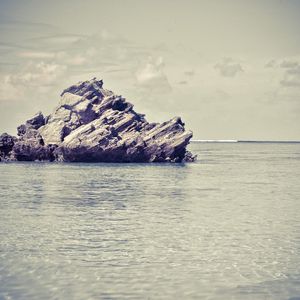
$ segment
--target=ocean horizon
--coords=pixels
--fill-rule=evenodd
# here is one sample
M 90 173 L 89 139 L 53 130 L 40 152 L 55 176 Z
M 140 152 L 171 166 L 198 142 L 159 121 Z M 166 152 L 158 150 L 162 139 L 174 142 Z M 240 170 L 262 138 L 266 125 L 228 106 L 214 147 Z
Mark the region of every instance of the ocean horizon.
M 300 143 L 300 140 L 256 140 L 230 139 L 220 139 L 216 140 L 212 139 L 193 139 L 189 142 L 195 143 L 199 142 L 200 143 Z

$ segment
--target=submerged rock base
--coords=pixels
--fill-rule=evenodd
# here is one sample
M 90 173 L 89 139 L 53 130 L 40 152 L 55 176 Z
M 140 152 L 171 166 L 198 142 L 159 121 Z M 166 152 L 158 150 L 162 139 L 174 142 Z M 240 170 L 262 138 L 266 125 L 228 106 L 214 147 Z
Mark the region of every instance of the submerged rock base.
M 49 116 L 44 117 L 42 113 L 36 114 L 33 118 L 28 120 L 17 128 L 18 138 L 6 134 L 0 135 L 0 160 L 37 161 L 85 162 L 190 162 L 196 159 L 186 148 L 192 136 L 192 131 L 185 131 L 183 122 L 179 116 L 163 123 L 150 123 L 146 121 L 145 116 L 134 111 L 132 104 L 128 102 L 121 96 L 116 95 L 111 91 L 103 88 L 103 81 L 95 78 L 89 81 L 81 82 L 68 88 L 62 92 L 59 104 Z

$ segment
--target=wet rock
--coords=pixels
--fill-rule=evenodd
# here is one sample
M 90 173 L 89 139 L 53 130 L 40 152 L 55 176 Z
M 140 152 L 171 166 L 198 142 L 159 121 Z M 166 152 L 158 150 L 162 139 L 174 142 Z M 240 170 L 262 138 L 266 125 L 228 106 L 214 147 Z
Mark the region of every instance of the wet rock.
M 57 146 L 52 144 L 45 144 L 43 139 L 40 133 L 36 129 L 32 128 L 27 128 L 26 132 L 16 141 L 13 147 L 12 151 L 12 155 L 16 160 L 21 161 L 54 161 L 54 157 L 53 152 Z
M 11 159 L 11 152 L 15 143 L 17 139 L 14 137 L 6 133 L 2 133 L 4 134 L 0 135 L 0 161 L 12 160 Z
M 163 123 L 148 123 L 144 115 L 135 112 L 132 104 L 128 102 L 121 96 L 116 95 L 111 91 L 103 88 L 103 81 L 94 79 L 76 84 L 63 91 L 59 104 L 49 116 L 45 117 L 39 113 L 25 123 L 18 127 L 19 138 L 10 150 L 14 157 L 18 160 L 38 160 L 82 162 L 189 162 L 196 159 L 186 148 L 192 136 L 192 131 L 185 131 L 184 124 L 179 116 Z

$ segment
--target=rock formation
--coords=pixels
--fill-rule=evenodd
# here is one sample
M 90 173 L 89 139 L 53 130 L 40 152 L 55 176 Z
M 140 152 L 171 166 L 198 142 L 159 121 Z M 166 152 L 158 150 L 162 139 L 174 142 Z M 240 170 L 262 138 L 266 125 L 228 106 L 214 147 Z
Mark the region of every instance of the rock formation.
M 16 138 L 7 134 L 8 133 L 3 133 L 5 134 L 0 135 L 0 161 L 4 160 L 8 160 L 10 159 L 10 155 L 14 145 Z
M 5 160 L 34 161 L 101 162 L 172 162 L 193 161 L 195 158 L 186 148 L 192 136 L 192 131 L 185 131 L 183 122 L 179 116 L 163 123 L 148 123 L 143 114 L 136 113 L 133 109 L 133 105 L 125 100 L 122 96 L 115 95 L 112 91 L 103 88 L 103 81 L 95 78 L 89 81 L 81 82 L 68 88 L 62 92 L 60 101 L 53 113 L 46 117 L 40 112 L 17 128 L 18 138 L 4 134 L 0 136 L 0 159 Z

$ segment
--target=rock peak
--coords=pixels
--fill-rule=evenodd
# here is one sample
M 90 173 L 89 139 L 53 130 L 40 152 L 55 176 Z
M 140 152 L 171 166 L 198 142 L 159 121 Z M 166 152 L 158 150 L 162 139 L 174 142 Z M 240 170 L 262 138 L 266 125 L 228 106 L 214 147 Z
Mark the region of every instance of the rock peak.
M 73 85 L 66 89 L 61 93 L 61 96 L 68 92 L 68 93 L 75 94 L 79 96 L 88 96 L 92 95 L 97 96 L 101 95 L 101 91 L 103 88 L 103 79 L 99 80 L 95 77 L 90 80 L 78 82 L 77 84 Z

